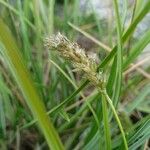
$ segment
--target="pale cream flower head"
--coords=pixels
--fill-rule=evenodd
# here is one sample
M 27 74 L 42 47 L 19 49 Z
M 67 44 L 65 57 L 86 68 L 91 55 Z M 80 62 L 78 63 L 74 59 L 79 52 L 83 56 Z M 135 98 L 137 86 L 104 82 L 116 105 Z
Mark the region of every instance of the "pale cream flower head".
M 45 46 L 52 50 L 53 50 L 57 51 L 60 55 L 61 56 L 70 61 L 73 65 L 76 71 L 80 71 L 84 72 L 85 77 L 90 81 L 96 86 L 101 87 L 101 86 L 104 82 L 102 75 L 99 73 L 97 73 L 97 65 L 95 61 L 95 56 L 93 55 L 87 55 L 84 50 L 85 49 L 80 48 L 80 47 L 77 43 L 71 42 L 71 41 L 67 39 L 68 38 L 62 35 L 63 34 L 58 33 L 58 34 L 51 36 L 45 39 Z

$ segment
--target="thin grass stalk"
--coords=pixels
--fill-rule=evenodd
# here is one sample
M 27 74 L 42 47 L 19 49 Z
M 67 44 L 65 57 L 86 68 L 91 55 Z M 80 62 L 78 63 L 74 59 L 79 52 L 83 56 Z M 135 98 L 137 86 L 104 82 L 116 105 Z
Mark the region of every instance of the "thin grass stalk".
M 24 15 L 22 7 L 21 2 L 22 1 L 18 0 L 17 4 L 18 4 L 19 15 L 20 13 L 19 17 L 21 25 L 21 29 L 23 40 L 23 46 L 24 52 L 23 50 L 24 56 L 25 58 L 27 63 L 30 61 L 31 57 L 31 52 L 30 45 L 28 37 L 28 32 L 26 27 L 25 20 L 23 18 Z
M 122 134 L 123 139 L 124 143 L 125 149 L 128 150 L 128 147 L 124 131 L 122 127 L 121 123 L 117 114 L 113 105 L 114 102 L 115 108 L 119 101 L 120 91 L 121 91 L 122 75 L 122 62 L 123 58 L 122 51 L 122 35 L 121 22 L 120 17 L 118 4 L 117 0 L 114 0 L 113 3 L 114 3 L 115 13 L 117 25 L 117 36 L 118 40 L 117 53 L 117 66 L 115 82 L 115 88 L 114 93 L 115 91 L 114 98 L 113 96 L 114 100 L 112 104 L 112 102 L 108 95 L 107 94 L 105 90 L 104 94 L 106 97 L 106 98 L 110 105 L 115 117 L 117 122 L 118 122 L 118 125 Z
M 108 115 L 107 105 L 106 100 L 104 95 L 102 93 L 102 108 L 103 116 L 104 128 L 105 138 L 106 148 L 107 150 L 111 150 L 111 138 L 110 129 Z
M 116 111 L 114 106 L 113 105 L 112 101 L 109 97 L 105 89 L 103 92 L 100 93 L 105 97 L 111 108 L 114 114 L 115 118 L 117 122 L 122 135 L 123 140 L 124 144 L 125 150 L 128 150 L 128 146 L 125 134 L 121 123 Z
M 49 34 L 52 34 L 54 30 L 54 12 L 55 0 L 50 0 L 49 3 L 49 14 L 48 18 L 49 22 L 48 24 L 49 26 L 48 30 Z
M 67 28 L 68 24 L 67 26 L 68 18 L 68 7 L 69 5 L 68 4 L 69 0 L 64 0 L 64 23 L 63 27 L 64 25 L 64 31 L 66 35 L 67 33 L 68 28 L 67 30 Z

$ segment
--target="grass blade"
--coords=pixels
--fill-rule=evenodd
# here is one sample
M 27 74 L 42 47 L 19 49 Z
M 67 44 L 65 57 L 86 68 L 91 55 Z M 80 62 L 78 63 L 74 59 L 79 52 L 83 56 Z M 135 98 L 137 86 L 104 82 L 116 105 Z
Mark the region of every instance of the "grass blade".
M 116 111 L 114 106 L 113 105 L 112 101 L 109 97 L 106 91 L 105 90 L 102 94 L 104 95 L 107 101 L 111 108 L 113 113 L 114 113 L 115 118 L 117 122 L 122 135 L 123 140 L 124 144 L 124 149 L 127 150 L 128 150 L 128 146 L 124 131 L 121 123 Z
M 25 98 L 27 102 L 27 103 L 31 110 L 34 116 L 38 121 L 40 127 L 43 132 L 44 135 L 50 148 L 54 150 L 59 150 L 63 149 L 63 146 L 56 131 L 55 130 L 51 122 L 46 114 L 46 111 L 44 105 L 41 100 L 36 91 L 35 87 L 33 86 L 34 84 L 30 78 L 29 72 L 27 70 L 25 66 L 16 44 L 9 30 L 2 20 L 0 20 L 0 39 L 4 47 L 1 47 L 1 51 L 13 74 Z
M 3 0 L 0 0 L 1 5 L 2 4 L 9 9 L 15 14 L 19 16 L 20 15 L 19 11 L 18 11 L 9 4 Z M 36 28 L 35 27 L 24 15 L 23 17 L 24 21 L 35 31 Z
M 107 105 L 106 101 L 108 100 L 106 100 L 104 95 L 102 95 L 102 108 L 103 114 L 104 128 L 105 137 L 106 147 L 107 150 L 111 150 L 111 140 L 110 129 L 108 115 Z
M 130 147 L 129 145 L 129 150 L 134 150 L 135 148 L 135 150 L 141 145 L 145 142 L 144 141 L 150 137 L 150 119 L 148 119 L 145 123 L 141 125 L 131 138 L 129 139 L 129 143 Z
M 144 101 L 144 99 L 150 92 L 150 84 L 149 84 L 143 88 L 139 93 L 139 94 L 132 102 L 127 105 L 126 109 L 127 113 L 131 113 L 135 108 L 139 106 L 142 101 Z
M 139 22 L 143 19 L 150 10 L 150 1 L 147 1 L 147 2 L 144 6 L 142 10 L 132 23 L 122 37 L 122 43 L 125 43 L 128 39 L 130 36 L 134 31 Z M 102 62 L 99 66 L 98 69 L 102 68 L 107 65 L 107 63 L 113 58 L 116 53 L 117 47 L 115 46 L 110 53 Z
M 50 0 L 49 3 L 49 11 L 48 15 L 49 13 L 48 20 L 49 24 L 48 22 L 49 27 L 48 30 L 49 34 L 52 34 L 54 30 L 54 10 L 55 0 Z
M 121 38 L 122 34 L 121 23 L 119 15 L 119 10 L 117 0 L 114 0 L 114 5 L 116 18 L 117 24 L 117 37 L 118 41 L 117 52 L 116 60 L 114 59 L 116 62 L 117 60 L 116 70 L 115 85 L 114 90 L 115 88 L 113 98 L 112 100 L 114 104 L 115 108 L 116 107 L 119 101 L 120 91 L 121 91 L 122 75 L 122 58 L 123 60 L 122 51 L 122 40 Z
M 22 37 L 23 44 L 24 50 L 25 51 L 23 51 L 26 62 L 29 62 L 31 56 L 31 52 L 30 45 L 28 38 L 28 32 L 26 27 L 25 20 L 23 18 L 24 15 L 23 14 L 22 5 L 21 7 L 21 2 L 22 1 L 18 0 L 18 5 L 19 13 L 19 17 L 21 24 L 21 30 L 23 39 Z
M 126 59 L 124 62 L 123 67 L 123 69 L 126 69 L 130 63 L 134 61 L 137 57 L 144 49 L 148 44 L 149 42 L 150 44 L 150 30 L 149 30 L 139 39 L 139 43 L 138 41 L 131 50 L 130 54 Z

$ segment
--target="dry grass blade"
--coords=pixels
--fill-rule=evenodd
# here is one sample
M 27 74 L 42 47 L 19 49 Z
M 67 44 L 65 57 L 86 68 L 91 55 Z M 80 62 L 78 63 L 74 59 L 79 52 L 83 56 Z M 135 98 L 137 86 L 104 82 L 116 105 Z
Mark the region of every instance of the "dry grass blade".
M 150 56 L 147 57 L 140 61 L 135 64 L 131 64 L 131 67 L 124 72 L 124 76 L 125 75 L 131 72 L 136 69 L 140 66 L 144 64 L 149 61 L 150 61 Z
M 89 34 L 78 27 L 73 24 L 69 22 L 68 23 L 72 28 L 81 33 L 86 37 L 88 38 L 96 44 L 104 49 L 109 52 L 112 50 L 106 45 L 101 42 Z

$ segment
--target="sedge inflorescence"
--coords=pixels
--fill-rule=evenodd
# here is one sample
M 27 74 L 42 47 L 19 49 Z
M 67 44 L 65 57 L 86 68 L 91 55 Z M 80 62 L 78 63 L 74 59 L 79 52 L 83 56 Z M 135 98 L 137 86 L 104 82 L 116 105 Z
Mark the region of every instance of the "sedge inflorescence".
M 101 72 L 97 73 L 97 65 L 95 59 L 96 58 L 92 55 L 87 55 L 84 50 L 85 49 L 80 48 L 80 46 L 76 43 L 72 42 L 66 37 L 59 33 L 58 34 L 50 36 L 45 39 L 45 46 L 52 50 L 54 50 L 58 52 L 60 56 L 61 56 L 70 61 L 73 65 L 76 71 L 81 71 L 83 72 L 85 77 L 94 85 L 98 87 L 102 90 L 103 90 L 103 86 L 105 81 L 104 82 L 104 77 L 103 77 Z

